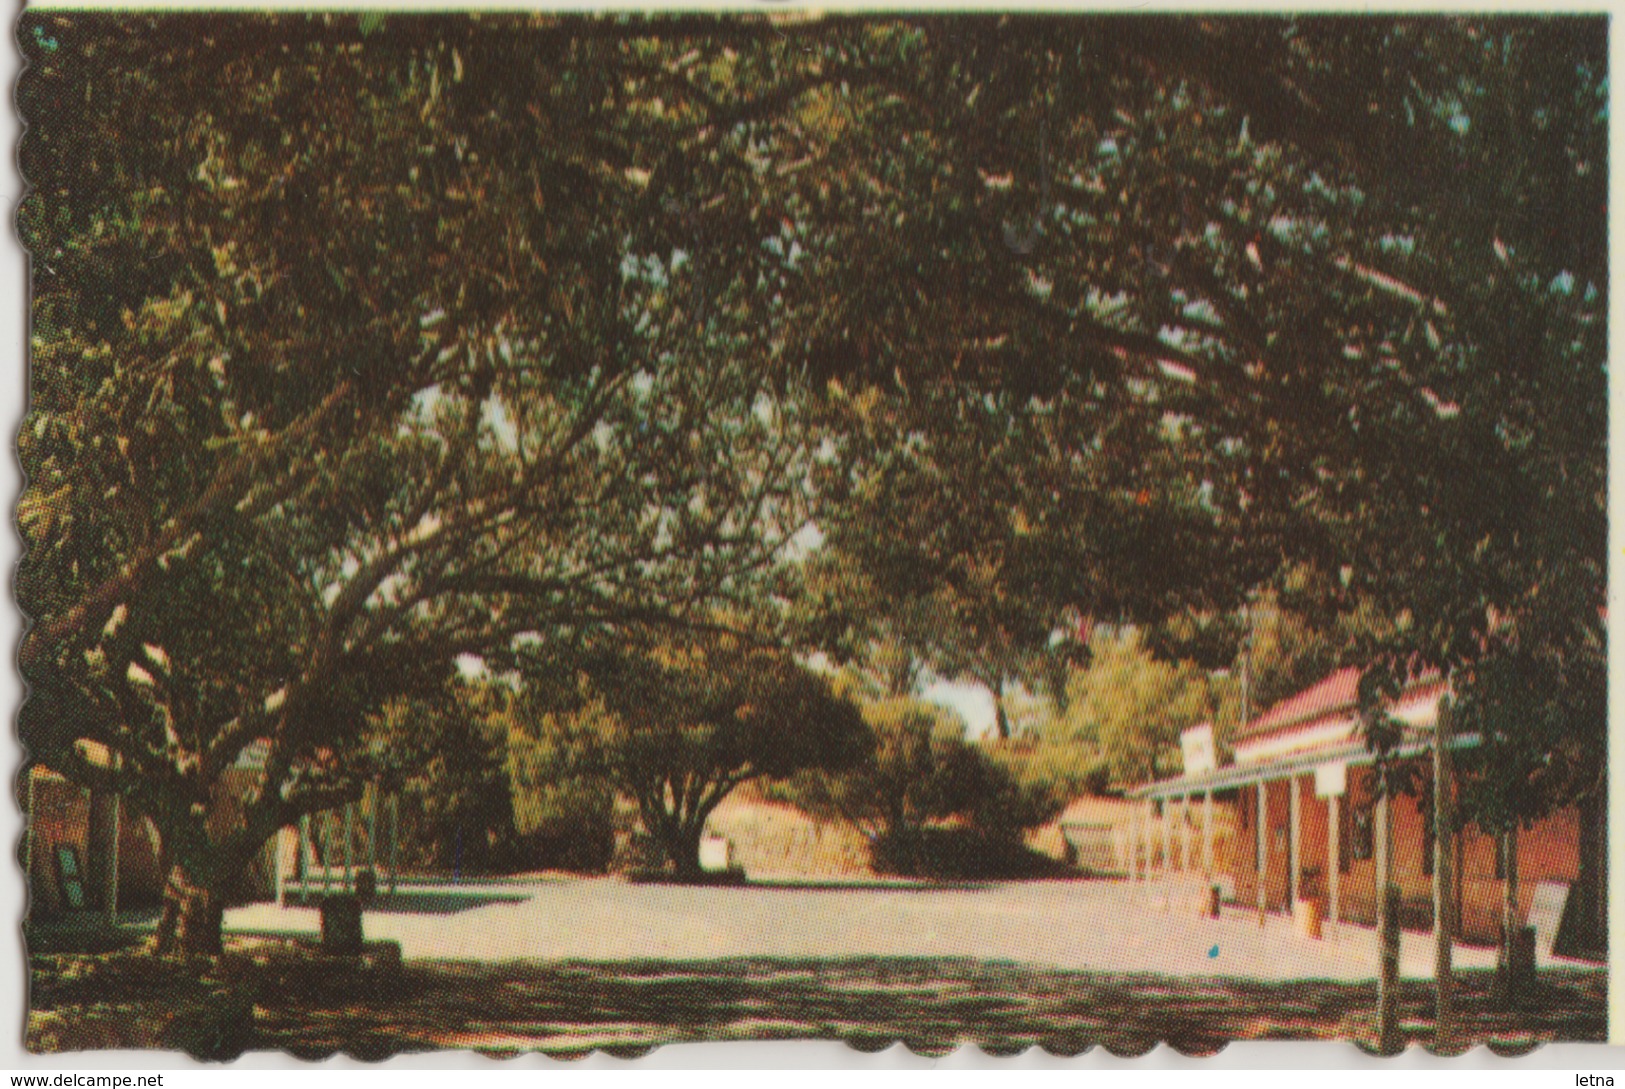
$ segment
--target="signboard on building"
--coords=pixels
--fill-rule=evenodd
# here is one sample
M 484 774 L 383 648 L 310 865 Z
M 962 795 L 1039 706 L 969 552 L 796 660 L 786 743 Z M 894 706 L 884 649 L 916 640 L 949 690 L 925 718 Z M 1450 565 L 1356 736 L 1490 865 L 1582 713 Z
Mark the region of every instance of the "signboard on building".
M 1528 925 L 1535 930 L 1537 948 L 1543 960 L 1552 956 L 1558 946 L 1570 898 L 1571 885 L 1564 882 L 1549 881 L 1537 883 L 1528 914 Z
M 1347 765 L 1343 762 L 1334 762 L 1317 766 L 1315 770 L 1315 785 L 1317 798 L 1341 797 L 1346 793 L 1347 773 Z
M 1188 776 L 1212 772 L 1217 769 L 1217 757 L 1212 723 L 1203 723 L 1183 730 L 1180 737 L 1184 775 Z

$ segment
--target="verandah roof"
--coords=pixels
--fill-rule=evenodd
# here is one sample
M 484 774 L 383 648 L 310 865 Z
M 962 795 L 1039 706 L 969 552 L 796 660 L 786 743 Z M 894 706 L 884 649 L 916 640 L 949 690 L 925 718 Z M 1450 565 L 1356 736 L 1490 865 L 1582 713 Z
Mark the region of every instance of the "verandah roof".
M 1377 756 L 1363 741 L 1356 740 L 1341 745 L 1318 748 L 1254 764 L 1234 764 L 1221 767 L 1210 772 L 1161 780 L 1133 788 L 1126 792 L 1129 798 L 1156 800 L 1214 792 L 1283 779 L 1310 773 L 1320 766 L 1339 763 L 1351 766 L 1370 765 Z M 1404 759 L 1430 753 L 1433 747 L 1432 738 L 1418 738 L 1403 743 L 1394 751 L 1395 758 Z M 1481 745 L 1481 736 L 1475 733 L 1462 733 L 1451 738 L 1451 750 L 1469 749 Z

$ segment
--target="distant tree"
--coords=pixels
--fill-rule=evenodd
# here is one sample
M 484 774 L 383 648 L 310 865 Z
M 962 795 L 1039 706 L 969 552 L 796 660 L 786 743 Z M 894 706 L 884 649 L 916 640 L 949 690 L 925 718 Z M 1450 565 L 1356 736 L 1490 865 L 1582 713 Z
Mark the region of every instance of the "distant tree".
M 998 867 L 1020 849 L 1022 833 L 1056 817 L 1065 799 L 1053 780 L 1032 774 L 1029 765 L 1010 761 L 1007 747 L 989 748 L 966 739 L 964 721 L 953 711 L 916 698 L 885 698 L 863 704 L 863 717 L 874 737 L 873 747 L 861 762 L 840 770 L 814 769 L 797 774 L 786 786 L 785 793 L 796 805 L 819 819 L 841 821 L 858 831 L 869 843 L 873 861 L 880 867 L 900 866 L 907 872 L 931 873 L 934 863 L 926 846 L 934 833 L 952 830 L 962 834 L 950 838 L 950 850 L 962 856 L 982 855 L 986 858 L 961 857 L 956 865 Z
M 1019 689 L 1064 703 L 1066 668 L 1086 656 L 1088 647 L 1076 638 L 1080 615 L 1157 619 L 1177 603 L 1228 601 L 1220 574 L 1238 555 L 1224 498 L 1192 477 L 1207 455 L 1157 409 L 998 394 L 976 396 L 951 384 L 887 396 L 871 389 L 858 397 L 833 396 L 823 407 L 823 423 L 833 432 L 832 454 L 817 466 L 818 519 L 827 539 L 815 561 L 825 640 L 844 660 L 873 660 L 876 654 L 947 679 L 979 683 L 992 695 L 998 737 L 1008 740 L 1014 731 L 1008 701 Z
M 619 646 L 599 657 L 580 677 L 580 704 L 570 711 L 539 714 L 531 724 L 564 773 L 604 779 L 637 805 L 645 831 L 659 844 L 676 873 L 689 878 L 700 873 L 699 844 L 708 818 L 724 798 L 740 784 L 759 779 L 783 779 L 809 768 L 839 769 L 861 762 L 873 741 L 856 706 L 833 691 L 828 681 L 780 651 L 751 645 L 730 634 L 710 633 Z
M 862 761 L 840 770 L 813 769 L 797 774 L 790 782 L 788 792 L 798 806 L 818 818 L 845 822 L 872 843 L 886 835 L 916 830 L 941 819 L 970 812 L 976 806 L 980 774 L 978 754 L 966 741 L 964 720 L 949 709 L 911 697 L 896 697 L 863 703 L 861 716 L 874 737 L 874 746 Z
M 1211 715 L 1210 694 L 1205 676 L 1191 664 L 1160 661 L 1146 649 L 1139 631 L 1129 629 L 1113 633 L 1101 632 L 1092 639 L 1090 664 L 1073 675 L 1068 709 L 1058 728 L 1062 735 L 1097 747 L 1108 763 L 1114 783 L 1132 785 L 1180 772 L 1179 731 Z

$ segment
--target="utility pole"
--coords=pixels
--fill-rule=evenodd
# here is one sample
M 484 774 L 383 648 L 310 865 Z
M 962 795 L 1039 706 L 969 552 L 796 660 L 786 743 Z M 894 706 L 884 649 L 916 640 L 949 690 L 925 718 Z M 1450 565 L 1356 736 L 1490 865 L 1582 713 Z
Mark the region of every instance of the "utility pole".
M 1453 832 L 1453 780 L 1450 751 L 1453 725 L 1453 701 L 1448 692 L 1441 700 L 1436 718 L 1433 768 L 1434 778 L 1433 896 L 1434 902 L 1436 954 L 1435 963 L 1436 1007 L 1435 1047 L 1442 1050 L 1451 1046 L 1455 1036 L 1452 961 L 1453 921 L 1453 852 L 1451 848 Z

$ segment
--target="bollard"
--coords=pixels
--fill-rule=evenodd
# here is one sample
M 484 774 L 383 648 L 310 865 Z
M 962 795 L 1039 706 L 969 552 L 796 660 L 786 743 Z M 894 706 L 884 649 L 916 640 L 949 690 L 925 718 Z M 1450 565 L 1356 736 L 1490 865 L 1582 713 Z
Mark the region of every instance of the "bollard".
M 1213 919 L 1220 918 L 1222 890 L 1218 884 L 1209 885 L 1207 911 L 1208 916 Z
M 351 893 L 325 896 L 320 905 L 322 951 L 329 954 L 349 956 L 360 955 L 363 951 L 362 912 L 360 899 Z

